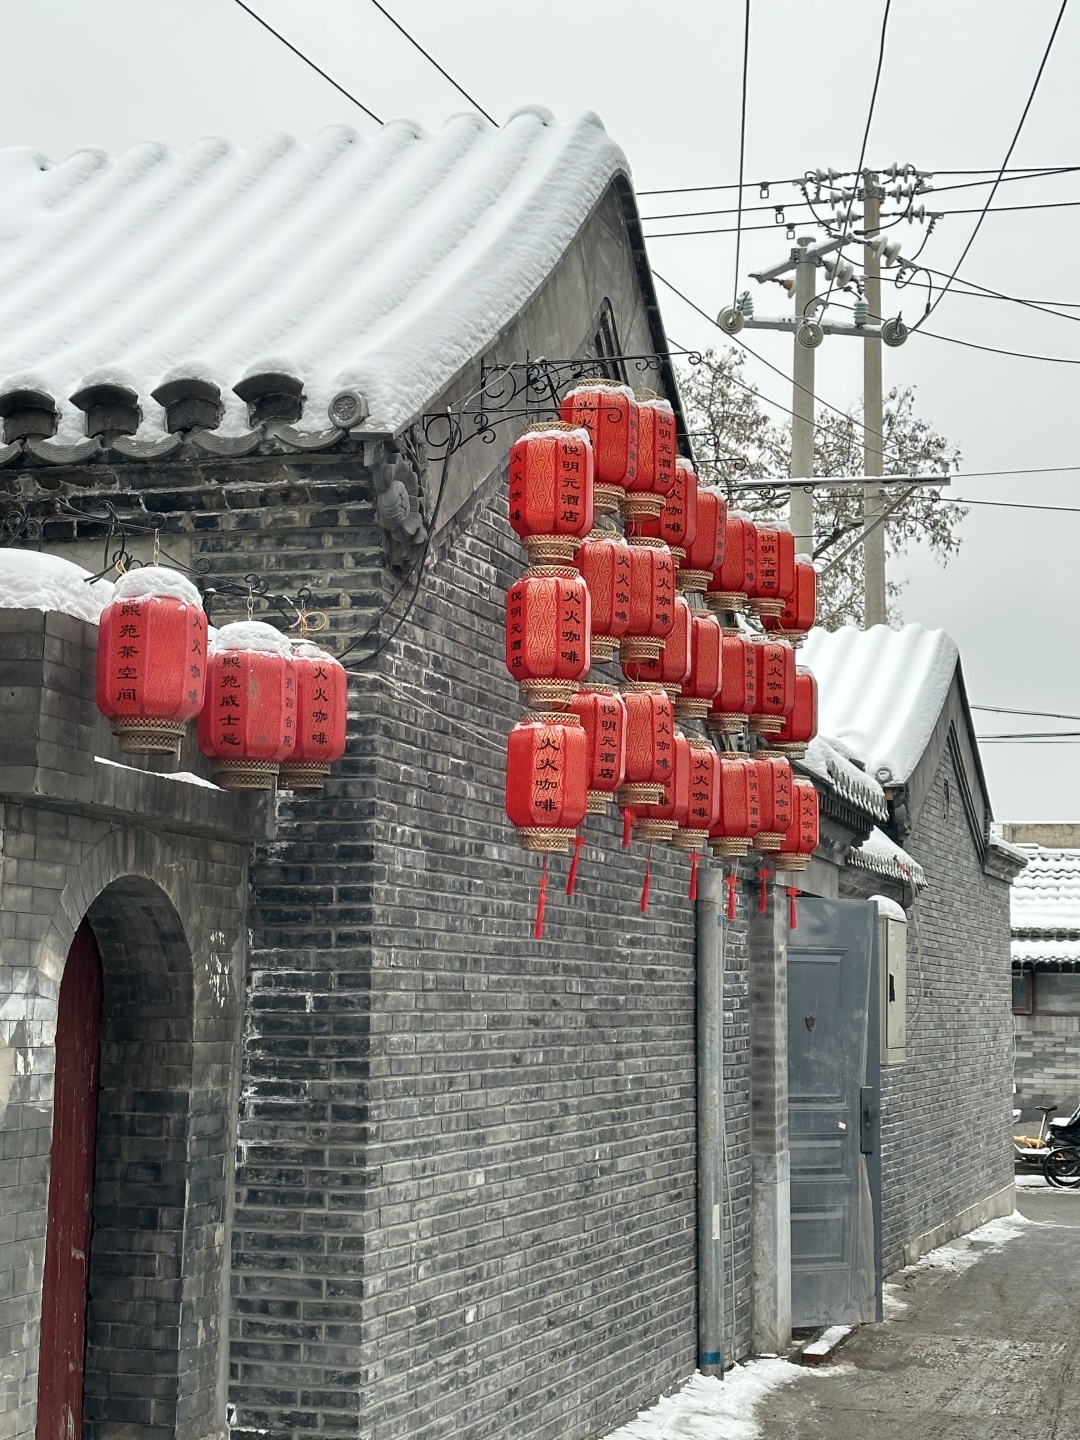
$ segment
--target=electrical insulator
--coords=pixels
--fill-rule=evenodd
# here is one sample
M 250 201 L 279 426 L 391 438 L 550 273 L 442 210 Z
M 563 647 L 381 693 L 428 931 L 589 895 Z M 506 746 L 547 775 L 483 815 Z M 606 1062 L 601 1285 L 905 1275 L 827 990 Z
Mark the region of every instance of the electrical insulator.
M 865 299 L 857 299 L 854 304 L 854 310 L 853 321 L 856 326 L 864 326 L 868 323 L 869 315 L 869 306 Z

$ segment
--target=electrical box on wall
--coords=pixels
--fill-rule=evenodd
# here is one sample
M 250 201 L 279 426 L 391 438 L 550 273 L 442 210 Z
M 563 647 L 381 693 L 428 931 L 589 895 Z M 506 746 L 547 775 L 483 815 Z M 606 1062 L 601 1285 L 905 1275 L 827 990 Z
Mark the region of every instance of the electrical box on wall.
M 886 1065 L 903 1063 L 906 1059 L 907 981 L 906 969 L 907 921 L 902 907 L 886 897 L 875 896 L 878 913 L 878 961 L 880 1005 L 881 1064 Z

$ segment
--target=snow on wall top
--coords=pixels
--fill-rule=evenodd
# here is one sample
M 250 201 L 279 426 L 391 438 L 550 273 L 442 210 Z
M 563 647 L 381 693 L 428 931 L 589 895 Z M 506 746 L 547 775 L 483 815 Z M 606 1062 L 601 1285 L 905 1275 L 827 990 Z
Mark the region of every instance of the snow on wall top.
M 928 887 L 925 873 L 917 861 L 876 826 L 862 845 L 852 850 L 848 857 L 848 864 L 878 874 L 905 881 L 910 884 L 917 893 Z
M 390 122 L 369 139 L 342 125 L 324 129 L 307 147 L 278 133 L 241 152 L 220 138 L 203 139 L 178 155 L 159 144 L 143 144 L 115 158 L 97 150 L 78 151 L 59 165 L 27 149 L 0 150 L 0 394 L 29 389 L 54 397 L 60 409 L 60 438 L 84 436 L 84 415 L 68 398 L 92 384 L 113 384 L 135 392 L 144 415 L 138 435 L 163 435 L 163 415 L 149 393 L 166 381 L 193 377 L 221 388 L 227 433 L 247 426 L 247 411 L 231 388 L 246 377 L 271 373 L 296 377 L 304 386 L 304 427 L 326 430 L 328 403 L 343 389 L 357 389 L 371 407 L 365 430 L 395 431 L 415 417 L 465 363 L 481 352 L 544 282 L 615 175 L 629 170 L 624 155 L 591 112 L 564 126 L 543 109 L 522 109 L 497 130 L 473 114 L 455 116 L 433 135 L 406 121 Z
M 866 772 L 886 785 L 908 781 L 924 753 L 947 696 L 959 658 L 956 644 L 945 632 L 910 623 L 897 631 L 881 624 L 865 631 L 847 625 L 831 633 L 817 627 L 810 632 L 799 658 L 812 670 L 819 684 L 819 731 L 864 765 Z
M 102 579 L 90 584 L 90 572 L 68 560 L 35 551 L 0 548 L 0 608 L 54 611 L 97 624 L 103 609 L 113 597 L 114 585 Z
M 1028 865 L 1013 880 L 1010 893 L 1011 903 L 1011 922 L 1013 931 L 1080 932 L 1080 849 L 1048 848 L 1033 844 L 1022 843 L 1015 847 L 1028 856 Z

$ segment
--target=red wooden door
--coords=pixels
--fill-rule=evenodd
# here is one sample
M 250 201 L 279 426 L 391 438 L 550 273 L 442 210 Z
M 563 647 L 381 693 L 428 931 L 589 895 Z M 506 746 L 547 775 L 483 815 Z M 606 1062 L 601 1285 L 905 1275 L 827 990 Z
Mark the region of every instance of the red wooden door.
M 43 1289 L 36 1440 L 77 1440 L 82 1434 L 84 1350 L 99 1078 L 102 978 L 97 946 L 89 924 L 84 920 L 77 932 L 68 956 L 59 993 L 52 1148 Z

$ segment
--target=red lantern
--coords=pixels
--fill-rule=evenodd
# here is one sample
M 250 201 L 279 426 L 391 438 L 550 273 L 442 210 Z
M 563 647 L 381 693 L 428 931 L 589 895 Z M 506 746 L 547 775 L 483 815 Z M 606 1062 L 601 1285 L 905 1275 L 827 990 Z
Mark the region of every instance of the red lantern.
M 718 818 L 710 830 L 709 847 L 716 856 L 726 858 L 742 858 L 748 854 L 753 840 L 760 829 L 760 808 L 757 767 L 749 755 L 733 752 L 721 752 L 717 756 L 720 774 L 720 801 Z
M 530 427 L 511 447 L 509 462 L 509 519 L 527 551 L 532 565 L 573 562 L 580 539 L 588 534 L 593 524 L 593 461 L 591 445 L 587 431 L 557 421 Z
M 662 685 L 673 700 L 679 693 L 690 672 L 691 614 L 686 600 L 677 595 L 674 601 L 674 622 L 671 632 L 665 641 L 661 655 L 654 661 L 623 660 L 623 668 L 626 678 L 632 681 L 647 681 Z
M 773 747 L 792 758 L 802 758 L 810 741 L 817 735 L 818 721 L 818 687 L 814 675 L 805 667 L 797 666 L 796 670 L 793 707 L 790 715 L 785 718 L 781 729 L 772 742 Z
M 714 489 L 698 486 L 696 503 L 696 527 L 694 537 L 686 546 L 686 558 L 679 567 L 678 582 L 681 590 L 701 592 L 706 590 L 724 556 L 727 503 Z
M 792 787 L 794 779 L 789 761 L 783 756 L 764 751 L 753 757 L 758 771 L 759 803 L 759 831 L 755 837 L 753 847 L 765 853 L 779 850 L 792 823 L 793 813 Z
M 774 863 L 777 871 L 804 871 L 819 842 L 819 802 L 816 790 L 812 783 L 801 778 L 796 778 L 793 787 L 793 820 Z
M 743 513 L 729 511 L 726 518 L 724 547 L 721 562 L 715 569 L 706 591 L 706 603 L 716 612 L 742 612 L 746 609 L 747 595 L 755 586 L 757 563 L 757 529 L 750 517 Z
M 508 739 L 506 779 L 506 811 L 525 851 L 552 853 L 567 850 L 577 828 L 585 818 L 587 803 L 588 746 L 586 735 L 575 714 L 529 713 L 515 725 Z
M 676 592 L 674 559 L 666 544 L 656 539 L 631 537 L 629 544 L 631 559 L 630 601 L 627 633 L 620 642 L 620 654 L 623 661 L 654 660 L 658 658 L 675 622 L 675 604 Z
M 672 772 L 664 784 L 660 801 L 655 804 L 635 807 L 633 819 L 633 829 L 636 838 L 649 842 L 665 842 L 674 839 L 679 826 L 687 817 L 689 805 L 690 777 L 690 746 L 685 736 L 676 730 L 674 737 L 674 763 Z
M 343 666 L 332 656 L 308 641 L 294 643 L 293 651 L 296 685 L 296 731 L 294 747 L 289 757 L 281 763 L 278 779 L 279 788 L 293 791 L 320 788 L 332 765 L 344 754 L 346 743 L 347 709 L 347 675 Z
M 632 560 L 629 547 L 620 535 L 595 529 L 577 550 L 576 564 L 588 588 L 591 600 L 591 657 L 593 661 L 604 662 L 611 660 L 629 623 Z
M 674 412 L 668 401 L 658 398 L 638 399 L 638 436 L 637 469 L 635 478 L 626 482 L 625 514 L 629 520 L 657 518 L 675 481 L 676 427 Z
M 708 844 L 710 832 L 717 823 L 720 815 L 720 761 L 716 751 L 709 740 L 695 737 L 689 740 L 690 754 L 689 795 L 687 814 L 672 842 L 677 848 L 696 851 L 702 849 Z
M 578 692 L 571 701 L 570 708 L 578 717 L 586 734 L 588 749 L 588 787 L 587 808 L 589 813 L 602 813 L 625 779 L 627 710 L 622 697 L 613 686 L 591 686 Z
M 675 479 L 658 518 L 636 521 L 630 528 L 633 534 L 664 541 L 671 549 L 676 561 L 681 564 L 685 557 L 685 548 L 695 538 L 697 514 L 697 477 L 690 464 L 685 458 L 679 456 L 676 460 Z
M 674 749 L 675 721 L 672 702 L 660 687 L 646 682 L 629 682 L 622 691 L 627 714 L 625 783 L 618 792 L 619 805 L 625 808 L 660 802 L 663 787 L 672 772 Z
M 588 588 L 577 570 L 566 567 L 540 567 L 526 572 L 508 591 L 505 654 L 507 667 L 533 708 L 563 708 L 589 670 L 591 661 L 590 635 L 591 607 Z
M 787 601 L 779 617 L 762 616 L 763 628 L 780 638 L 785 638 L 797 648 L 816 622 L 817 573 L 812 561 L 804 556 L 797 556 L 795 562 L 795 577 L 793 593 Z
M 584 428 L 591 438 L 594 457 L 594 506 L 599 513 L 614 513 L 625 500 L 625 487 L 636 479 L 638 447 L 638 407 L 631 390 L 618 382 L 600 378 L 584 380 L 567 393 L 560 402 L 560 419 L 574 426 Z
M 791 713 L 794 705 L 795 679 L 795 651 L 785 642 L 768 638 L 757 638 L 752 643 L 756 666 L 756 692 L 754 705 L 750 713 L 750 730 L 760 735 L 777 735 L 782 728 L 785 717 Z
M 115 584 L 114 597 L 100 616 L 96 674 L 97 707 L 108 717 L 123 753 L 176 753 L 188 723 L 198 714 L 204 699 L 207 652 L 207 623 L 198 589 L 183 576 L 167 567 L 147 566 L 123 574 Z
M 743 730 L 755 708 L 757 692 L 757 656 L 752 642 L 735 629 L 723 629 L 720 691 L 710 710 L 708 721 L 709 729 L 718 734 L 738 734 Z
M 296 680 L 290 640 L 272 626 L 254 620 L 223 626 L 212 638 L 208 664 L 205 702 L 198 718 L 198 743 L 203 752 L 212 758 L 223 788 L 270 790 L 282 760 L 292 756 L 296 730 Z
M 794 537 L 786 524 L 770 523 L 757 526 L 757 563 L 754 583 L 748 594 L 752 607 L 760 616 L 779 617 L 793 593 L 795 582 L 795 560 Z
M 717 698 L 721 688 L 723 641 L 723 631 L 714 616 L 695 612 L 692 616 L 690 634 L 690 670 L 675 707 L 678 718 L 704 718 Z

